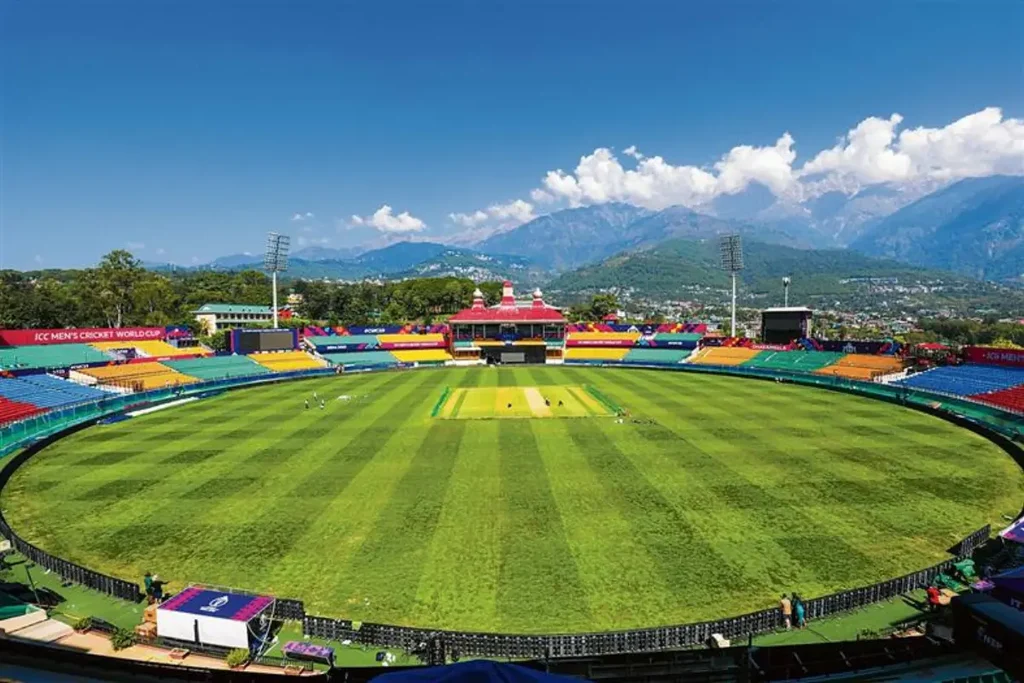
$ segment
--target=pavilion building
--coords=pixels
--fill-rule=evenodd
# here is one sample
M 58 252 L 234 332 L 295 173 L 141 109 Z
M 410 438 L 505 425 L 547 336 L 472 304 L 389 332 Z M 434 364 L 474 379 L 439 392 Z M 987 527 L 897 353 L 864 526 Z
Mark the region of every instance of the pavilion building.
M 532 300 L 519 302 L 515 299 L 512 282 L 504 281 L 500 304 L 489 307 L 485 306 L 483 294 L 479 289 L 474 291 L 472 306 L 452 316 L 448 322 L 451 330 L 452 352 L 456 361 L 482 360 L 489 363 L 530 363 L 561 362 L 565 339 L 566 319 L 558 308 L 546 304 L 539 289 L 533 292 Z

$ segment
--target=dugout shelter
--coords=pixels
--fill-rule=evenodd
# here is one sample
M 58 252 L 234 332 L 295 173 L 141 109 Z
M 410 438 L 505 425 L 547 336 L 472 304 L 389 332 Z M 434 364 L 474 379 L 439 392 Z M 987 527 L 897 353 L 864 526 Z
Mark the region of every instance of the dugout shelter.
M 157 609 L 157 636 L 164 638 L 217 647 L 249 649 L 251 643 L 262 638 L 268 630 L 275 602 L 273 597 L 227 591 L 199 586 L 191 586 L 160 604 Z

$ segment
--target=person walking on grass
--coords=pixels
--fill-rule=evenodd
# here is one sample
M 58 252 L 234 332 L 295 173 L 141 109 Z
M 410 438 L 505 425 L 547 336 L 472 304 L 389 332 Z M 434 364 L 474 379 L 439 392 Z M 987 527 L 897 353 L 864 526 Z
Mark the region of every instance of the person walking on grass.
M 802 630 L 805 626 L 805 606 L 802 600 L 798 595 L 794 593 L 792 602 L 793 604 L 793 612 L 795 617 L 796 627 Z
M 780 607 L 783 619 L 783 623 L 787 631 L 791 629 L 792 604 L 786 593 L 782 594 L 780 601 Z

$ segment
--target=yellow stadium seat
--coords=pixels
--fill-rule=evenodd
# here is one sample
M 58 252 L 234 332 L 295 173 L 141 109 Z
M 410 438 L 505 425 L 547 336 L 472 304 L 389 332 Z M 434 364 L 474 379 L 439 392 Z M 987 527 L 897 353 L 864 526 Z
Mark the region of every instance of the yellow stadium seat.
M 444 335 L 440 333 L 432 333 L 428 334 L 381 334 L 376 336 L 380 344 L 396 344 L 413 342 L 424 343 L 429 342 L 440 343 L 444 343 Z
M 178 372 L 157 362 L 145 362 L 86 368 L 77 371 L 97 379 L 98 384 L 118 386 L 138 390 L 147 390 L 197 382 L 195 378 Z
M 391 354 L 401 362 L 405 363 L 414 362 L 443 362 L 453 360 L 451 355 L 446 349 L 432 349 L 400 350 L 391 350 Z
M 630 347 L 579 347 L 572 346 L 566 347 L 564 357 L 567 360 L 621 361 L 627 355 L 631 349 Z
M 591 341 L 595 342 L 606 341 L 629 341 L 635 343 L 641 336 L 639 332 L 572 332 L 567 334 L 567 339 L 580 342 L 586 342 Z
M 95 348 L 105 351 L 128 348 L 134 348 L 141 355 L 147 357 L 172 357 L 179 356 L 210 355 L 210 352 L 200 347 L 179 348 L 159 340 L 148 340 L 146 341 L 102 342 L 98 342 L 91 344 Z
M 758 355 L 760 351 L 754 349 L 739 347 L 707 347 L 698 351 L 691 356 L 689 362 L 699 364 L 727 366 L 736 366 L 746 362 Z
M 249 358 L 274 372 L 287 372 L 299 370 L 322 368 L 326 364 L 302 351 L 286 351 L 284 352 L 270 352 L 250 354 Z

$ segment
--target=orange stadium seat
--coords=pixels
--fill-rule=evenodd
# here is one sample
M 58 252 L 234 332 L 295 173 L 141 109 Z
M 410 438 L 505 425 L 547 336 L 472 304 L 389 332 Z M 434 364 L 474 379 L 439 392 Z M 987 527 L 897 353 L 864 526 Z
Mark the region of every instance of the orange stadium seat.
M 197 379 L 176 371 L 158 362 L 144 362 L 85 368 L 77 371 L 81 373 L 96 379 L 98 384 L 118 386 L 139 391 L 155 389 L 178 385 L 194 383 Z
M 870 380 L 877 376 L 901 371 L 903 367 L 902 362 L 893 356 L 866 354 L 847 354 L 833 364 L 817 370 L 815 374 L 839 376 L 859 380 Z

